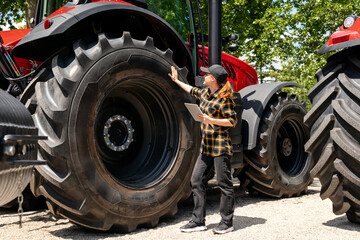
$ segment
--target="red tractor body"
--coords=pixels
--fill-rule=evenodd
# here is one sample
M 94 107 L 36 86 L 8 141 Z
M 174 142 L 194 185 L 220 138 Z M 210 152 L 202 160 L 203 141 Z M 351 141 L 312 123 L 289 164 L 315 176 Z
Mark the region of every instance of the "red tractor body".
M 345 48 L 359 45 L 360 43 L 360 19 L 356 16 L 350 15 L 344 19 L 343 25 L 335 32 L 330 36 L 328 42 L 323 45 L 318 51 L 320 54 Z

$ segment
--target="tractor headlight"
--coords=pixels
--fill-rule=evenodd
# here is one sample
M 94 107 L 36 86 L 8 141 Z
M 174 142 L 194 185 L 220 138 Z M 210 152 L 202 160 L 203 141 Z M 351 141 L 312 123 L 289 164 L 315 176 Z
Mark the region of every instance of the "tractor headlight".
M 350 15 L 348 16 L 344 19 L 343 24 L 344 28 L 346 29 L 350 27 L 354 24 L 357 17 L 357 16 Z

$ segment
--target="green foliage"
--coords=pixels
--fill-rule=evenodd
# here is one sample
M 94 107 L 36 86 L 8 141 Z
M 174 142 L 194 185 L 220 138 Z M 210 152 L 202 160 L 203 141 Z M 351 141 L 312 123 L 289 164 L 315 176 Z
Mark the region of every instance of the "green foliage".
M 24 0 L 2 0 L 0 3 L 0 26 L 0 30 L 4 30 L 1 27 L 2 26 L 9 26 L 10 29 L 15 29 L 14 24 L 22 22 L 25 18 L 25 12 L 26 4 Z
M 187 8 L 186 1 L 182 0 L 148 0 L 147 2 L 149 10 L 155 13 L 167 21 L 180 35 L 183 39 L 187 39 L 190 32 L 189 17 Z
M 336 0 L 332 1 L 324 0 L 312 0 L 308 1 L 298 0 L 227 0 L 223 2 L 223 35 L 231 33 L 238 33 L 240 37 L 238 43 L 241 47 L 237 52 L 233 53 L 236 57 L 241 56 L 251 65 L 255 68 L 261 81 L 270 78 L 277 81 L 289 81 L 296 82 L 304 87 L 301 89 L 295 88 L 290 90 L 293 93 L 299 95 L 301 100 L 307 100 L 307 92 L 316 83 L 315 74 L 317 70 L 326 64 L 326 60 L 331 54 L 318 55 L 317 51 L 322 45 L 326 43 L 330 35 L 340 27 L 344 18 L 348 15 L 357 13 L 360 9 L 360 2 L 355 0 Z

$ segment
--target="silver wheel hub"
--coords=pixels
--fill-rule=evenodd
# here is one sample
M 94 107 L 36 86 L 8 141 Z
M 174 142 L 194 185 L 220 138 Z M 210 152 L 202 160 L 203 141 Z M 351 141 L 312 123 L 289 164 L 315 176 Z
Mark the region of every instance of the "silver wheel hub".
M 103 131 L 103 135 L 105 143 L 106 143 L 107 147 L 114 151 L 120 152 L 125 150 L 129 148 L 130 144 L 134 141 L 133 134 L 135 130 L 134 129 L 131 124 L 131 121 L 124 116 L 120 115 L 114 115 L 109 118 L 104 125 Z
M 282 142 L 281 146 L 281 150 L 283 154 L 283 155 L 287 157 L 291 155 L 292 151 L 292 144 L 290 138 L 285 138 Z

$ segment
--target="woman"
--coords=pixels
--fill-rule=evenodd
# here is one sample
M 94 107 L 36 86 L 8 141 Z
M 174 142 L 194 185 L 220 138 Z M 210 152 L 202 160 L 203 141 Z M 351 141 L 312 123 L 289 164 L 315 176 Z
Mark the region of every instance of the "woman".
M 220 208 L 221 221 L 218 226 L 213 229 L 214 233 L 222 234 L 233 231 L 234 191 L 231 176 L 231 165 L 230 161 L 232 154 L 232 146 L 230 141 L 229 132 L 230 127 L 234 127 L 237 121 L 234 102 L 231 98 L 233 91 L 231 84 L 227 80 L 227 72 L 222 66 L 215 64 L 208 68 L 200 67 L 201 71 L 206 73 L 204 77 L 204 84 L 207 88 L 201 89 L 189 85 L 178 80 L 178 75 L 176 69 L 172 66 L 170 76 L 174 82 L 187 92 L 200 101 L 200 108 L 203 114 L 199 114 L 198 117 L 202 122 L 201 127 L 202 137 L 201 152 L 197 160 L 193 171 L 191 180 L 194 202 L 194 208 L 192 218 L 189 223 L 179 229 L 184 232 L 202 231 L 208 229 L 205 225 L 206 205 L 206 190 L 205 186 L 208 175 L 214 165 L 217 182 L 221 191 Z

